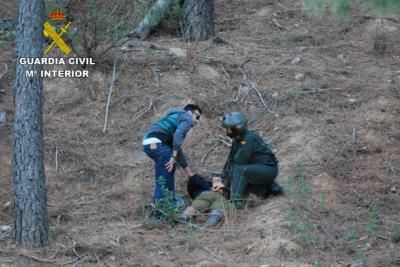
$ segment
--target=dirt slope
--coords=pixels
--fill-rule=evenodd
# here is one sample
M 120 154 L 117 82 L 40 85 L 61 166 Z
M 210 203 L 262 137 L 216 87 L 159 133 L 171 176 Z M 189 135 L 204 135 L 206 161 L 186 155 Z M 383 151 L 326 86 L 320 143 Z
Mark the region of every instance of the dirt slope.
M 131 39 L 118 54 L 118 79 L 114 86 L 107 132 L 103 135 L 104 111 L 111 79 L 113 57 L 100 64 L 89 80 L 55 79 L 45 81 L 45 108 L 46 175 L 48 180 L 50 224 L 52 232 L 51 245 L 46 250 L 28 250 L 16 249 L 11 238 L 1 242 L 0 262 L 7 266 L 58 266 L 63 264 L 79 266 L 346 266 L 400 266 L 399 240 L 400 162 L 400 77 L 399 18 L 376 20 L 363 9 L 354 9 L 348 18 L 338 22 L 326 16 L 316 17 L 303 11 L 301 3 L 295 0 L 269 1 L 217 0 L 216 5 L 216 30 L 219 40 L 187 44 L 181 43 L 177 37 L 158 32 L 146 42 Z M 229 210 L 224 224 L 215 229 L 201 230 L 183 225 L 158 225 L 149 219 L 149 206 L 152 194 L 153 178 L 152 162 L 141 152 L 141 138 L 150 122 L 160 117 L 170 106 L 181 106 L 190 102 L 198 103 L 205 110 L 200 122 L 188 136 L 184 146 L 194 170 L 205 175 L 221 170 L 229 150 L 224 141 L 220 121 L 223 114 L 232 110 L 241 110 L 249 116 L 251 128 L 262 134 L 275 150 L 280 162 L 279 182 L 289 184 L 288 196 L 264 200 L 251 197 L 245 210 Z M 9 112 L 9 123 L 0 126 L 0 204 L 6 203 L 11 197 L 12 180 L 10 162 L 12 118 L 12 82 L 15 65 L 14 42 L 0 42 L 0 67 L 7 63 L 10 67 L 10 74 L 1 86 L 6 92 L 0 96 L 0 111 Z M 3 208 L 0 212 L 0 225 L 11 225 L 10 211 Z M 185 177 L 181 170 L 176 175 L 178 192 L 185 193 Z M 186 50 L 186 56 L 182 58 L 169 54 L 169 48 L 180 48 Z

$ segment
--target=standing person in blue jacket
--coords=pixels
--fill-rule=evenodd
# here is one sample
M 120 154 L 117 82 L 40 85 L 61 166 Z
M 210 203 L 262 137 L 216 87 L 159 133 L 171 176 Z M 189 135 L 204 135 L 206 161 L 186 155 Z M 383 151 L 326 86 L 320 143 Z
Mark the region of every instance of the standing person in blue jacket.
M 186 135 L 190 130 L 194 126 L 198 123 L 202 111 L 197 105 L 189 104 L 182 109 L 173 108 L 169 110 L 165 117 L 152 124 L 145 134 L 143 141 L 143 150 L 155 163 L 155 186 L 153 200 L 155 204 L 163 199 L 165 190 L 171 192 L 175 201 L 175 185 L 174 176 L 177 162 L 183 168 L 187 176 L 190 177 L 194 175 L 188 164 L 181 147 L 183 145 Z

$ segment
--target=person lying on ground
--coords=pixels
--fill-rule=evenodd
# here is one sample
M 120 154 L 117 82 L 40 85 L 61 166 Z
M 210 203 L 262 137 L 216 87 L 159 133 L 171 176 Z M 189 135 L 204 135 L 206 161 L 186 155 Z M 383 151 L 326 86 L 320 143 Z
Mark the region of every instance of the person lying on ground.
M 191 220 L 193 216 L 199 215 L 206 212 L 210 212 L 204 224 L 206 227 L 213 226 L 218 224 L 222 218 L 223 212 L 223 205 L 224 201 L 223 193 L 225 186 L 222 181 L 221 177 L 214 177 L 212 181 L 212 188 L 206 188 L 196 196 L 192 203 L 180 216 L 178 220 L 181 222 L 187 222 Z M 203 178 L 198 178 L 195 180 L 199 180 L 201 184 L 205 185 L 207 180 Z

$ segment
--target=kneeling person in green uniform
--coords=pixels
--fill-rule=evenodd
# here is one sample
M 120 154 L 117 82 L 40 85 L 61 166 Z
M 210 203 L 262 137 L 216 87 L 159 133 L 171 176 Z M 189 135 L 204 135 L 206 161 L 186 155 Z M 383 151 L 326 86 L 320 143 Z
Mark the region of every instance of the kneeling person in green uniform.
M 230 191 L 230 195 L 228 194 L 229 199 L 234 201 L 237 207 L 241 207 L 241 200 L 249 193 L 253 193 L 259 196 L 266 197 L 271 194 L 279 194 L 283 192 L 283 188 L 278 184 L 274 182 L 278 174 L 278 161 L 275 155 L 268 146 L 267 142 L 255 132 L 247 129 L 247 121 L 243 113 L 239 112 L 231 112 L 224 116 L 222 125 L 225 129 L 227 134 L 232 140 L 232 144 L 230 152 L 222 173 L 222 178 L 224 183 Z
M 214 177 L 212 183 L 212 191 L 207 190 L 202 192 L 195 198 L 190 207 L 186 208 L 182 215 L 179 217 L 179 221 L 184 222 L 189 221 L 192 217 L 204 212 L 210 211 L 204 226 L 213 226 L 217 224 L 222 219 L 223 203 L 223 192 L 225 187 L 220 177 Z

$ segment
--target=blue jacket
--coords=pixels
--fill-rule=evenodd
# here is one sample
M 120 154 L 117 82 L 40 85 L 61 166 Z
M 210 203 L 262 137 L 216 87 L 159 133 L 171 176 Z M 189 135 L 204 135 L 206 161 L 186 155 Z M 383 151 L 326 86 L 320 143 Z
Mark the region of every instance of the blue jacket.
M 177 161 L 182 168 L 188 167 L 188 164 L 181 147 L 182 146 L 187 133 L 188 133 L 192 126 L 192 116 L 186 111 L 182 109 L 173 108 L 168 111 L 166 116 L 162 118 L 158 121 L 152 124 L 146 133 L 145 138 L 150 137 L 155 137 L 159 139 L 164 143 L 170 146 L 175 150 L 178 151 Z

